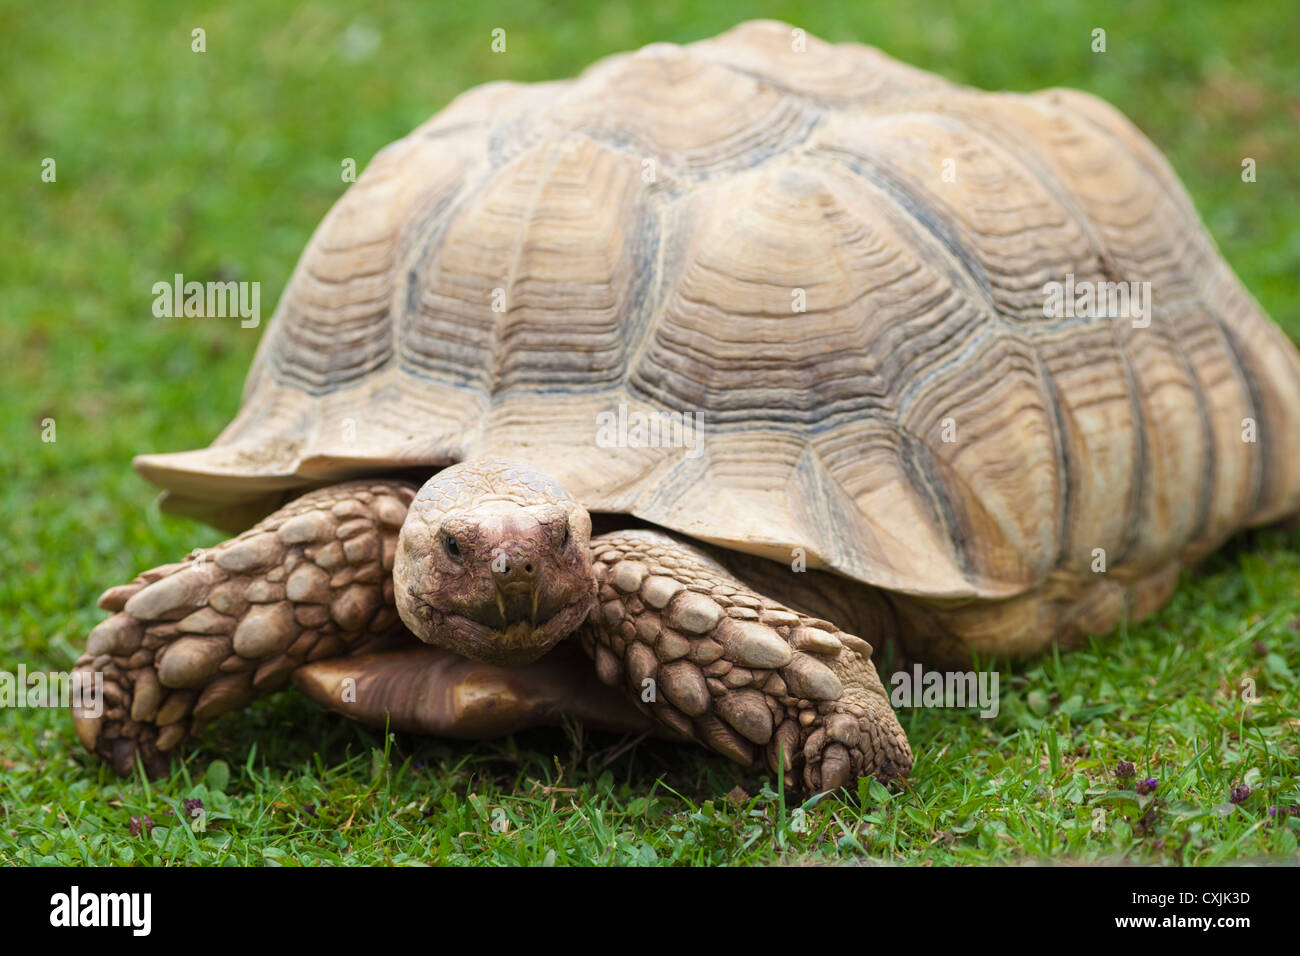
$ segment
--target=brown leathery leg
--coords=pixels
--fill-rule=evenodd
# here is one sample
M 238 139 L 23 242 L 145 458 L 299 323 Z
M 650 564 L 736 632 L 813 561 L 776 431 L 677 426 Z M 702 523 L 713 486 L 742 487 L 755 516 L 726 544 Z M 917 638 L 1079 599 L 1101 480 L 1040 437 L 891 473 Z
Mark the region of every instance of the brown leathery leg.
M 640 708 L 669 727 L 746 766 L 764 762 L 777 773 L 780 752 L 787 784 L 815 792 L 836 788 L 868 775 L 883 779 L 907 775 L 913 762 L 910 747 L 872 664 L 870 644 L 825 621 L 799 613 L 747 587 L 701 549 L 661 532 L 638 530 L 601 535 L 591 541 L 600 602 L 580 634 L 602 681 L 626 688 Z
M 397 536 L 415 489 L 395 481 L 359 481 L 333 485 L 301 496 L 240 535 L 178 563 L 143 572 L 133 583 L 108 590 L 99 605 L 115 613 L 92 630 L 75 670 L 104 675 L 104 708 L 99 716 L 74 708 L 74 721 L 80 740 L 121 774 L 130 774 L 138 753 L 150 774 L 163 774 L 177 745 L 205 722 L 288 684 L 293 671 L 304 663 L 347 652 L 399 626 L 393 598 L 391 572 Z

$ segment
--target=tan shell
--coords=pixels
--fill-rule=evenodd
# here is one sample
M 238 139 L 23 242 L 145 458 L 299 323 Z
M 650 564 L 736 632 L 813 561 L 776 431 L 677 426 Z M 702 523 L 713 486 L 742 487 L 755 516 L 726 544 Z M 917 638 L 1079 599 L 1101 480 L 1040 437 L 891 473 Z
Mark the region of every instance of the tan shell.
M 799 558 L 888 589 L 935 598 L 996 598 L 1086 576 L 1096 548 L 1105 549 L 1111 574 L 1130 581 L 1209 549 L 1234 530 L 1300 510 L 1300 355 L 1225 266 L 1171 169 L 1139 131 L 1101 100 L 1063 89 L 1022 96 L 961 88 L 860 45 L 793 44 L 791 26 L 761 21 L 686 47 L 662 44 L 598 61 L 575 80 L 531 85 L 495 83 L 469 91 L 409 136 L 381 151 L 312 236 L 256 354 L 239 415 L 209 450 L 139 457 L 138 470 L 170 492 L 170 506 L 225 526 L 246 524 L 281 501 L 286 489 L 488 455 L 518 457 L 552 474 L 593 511 L 628 513 L 688 535 L 787 562 Z M 1151 282 L 1152 320 L 1044 318 L 1045 282 L 1079 280 Z M 698 457 L 682 447 L 601 447 L 595 416 L 623 405 L 631 411 L 700 414 L 706 440 Z M 1245 419 L 1256 425 L 1258 441 L 1242 441 Z

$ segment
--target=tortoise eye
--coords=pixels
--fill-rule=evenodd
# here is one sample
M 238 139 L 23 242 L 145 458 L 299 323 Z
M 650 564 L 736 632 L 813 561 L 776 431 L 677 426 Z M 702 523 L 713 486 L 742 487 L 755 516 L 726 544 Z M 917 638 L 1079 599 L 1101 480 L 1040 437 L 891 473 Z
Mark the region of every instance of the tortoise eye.
M 462 554 L 455 537 L 448 535 L 445 540 L 445 547 L 447 552 L 452 558 L 458 562 L 462 560 Z

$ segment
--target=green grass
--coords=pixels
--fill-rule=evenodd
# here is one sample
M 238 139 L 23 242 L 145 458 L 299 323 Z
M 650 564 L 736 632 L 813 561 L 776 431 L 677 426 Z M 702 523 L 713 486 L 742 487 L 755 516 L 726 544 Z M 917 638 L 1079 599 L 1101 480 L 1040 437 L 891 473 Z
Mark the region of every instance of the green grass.
M 919 759 L 909 784 L 888 789 L 876 785 L 803 808 L 751 775 L 701 751 L 560 730 L 474 746 L 374 733 L 284 693 L 211 727 L 164 782 L 121 781 L 82 752 L 63 711 L 0 710 L 0 862 L 166 862 L 721 863 L 827 860 L 944 864 L 1068 858 L 1204 863 L 1296 855 L 1300 818 L 1269 817 L 1269 808 L 1300 806 L 1300 534 L 1271 530 L 1242 537 L 1188 576 L 1166 611 L 1088 648 L 1002 672 L 1002 712 L 989 722 L 961 710 L 905 710 L 901 716 Z M 0 2 L 0 174 L 0 386 L 0 521 L 6 529 L 0 590 L 0 668 L 67 669 L 95 620 L 99 591 L 219 538 L 214 530 L 158 514 L 151 490 L 129 470 L 132 453 L 203 446 L 232 416 L 258 334 L 229 320 L 154 319 L 150 286 L 170 276 L 260 280 L 267 314 L 311 230 L 341 191 L 340 160 L 366 160 L 470 85 L 498 78 L 531 80 L 570 75 L 598 56 L 652 41 L 703 38 L 757 11 L 681 0 L 624 7 L 589 0 L 558 10 L 537 0 L 491 5 L 308 4 L 21 4 Z M 1103 95 L 1134 119 L 1169 156 L 1236 272 L 1293 338 L 1300 338 L 1300 231 L 1293 220 L 1300 187 L 1300 29 L 1289 4 L 1059 2 L 1049 10 L 980 4 L 834 2 L 762 8 L 829 40 L 859 39 L 951 78 L 995 89 L 1071 85 Z M 1139 796 L 1112 773 L 1119 760 L 1158 780 L 1155 795 Z M 176 825 L 184 798 L 204 801 L 205 831 Z M 1090 30 L 1107 28 L 1108 53 L 1089 52 Z M 492 28 L 507 29 L 508 54 L 489 52 Z M 1258 160 L 1258 183 L 1241 183 L 1241 157 Z M 189 52 L 192 28 L 207 29 L 207 54 Z M 57 183 L 40 182 L 42 158 L 57 160 Z M 57 442 L 41 442 L 42 420 L 55 419 Z M 149 816 L 157 825 L 132 836 L 129 820 Z M 1245 782 L 1252 794 L 1230 805 L 1229 789 Z M 1256 703 L 1241 700 L 1244 679 L 1254 680 Z

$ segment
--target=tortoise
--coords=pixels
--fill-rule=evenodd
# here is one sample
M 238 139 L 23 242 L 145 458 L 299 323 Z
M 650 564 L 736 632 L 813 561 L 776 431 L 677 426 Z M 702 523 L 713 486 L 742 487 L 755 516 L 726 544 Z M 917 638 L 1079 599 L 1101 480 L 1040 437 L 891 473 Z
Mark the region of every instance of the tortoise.
M 239 534 L 107 592 L 77 669 L 105 675 L 104 712 L 74 711 L 80 741 L 120 771 L 164 772 L 179 744 L 207 721 L 290 684 L 334 711 L 379 727 L 473 740 L 566 720 L 696 742 L 808 792 L 908 774 L 914 758 L 872 657 L 967 669 L 974 659 L 1016 660 L 1150 614 L 1168 600 L 1181 571 L 1236 532 L 1300 512 L 1300 355 L 1223 262 L 1173 171 L 1149 141 L 1112 107 L 1084 92 L 988 93 L 956 85 L 858 44 L 827 45 L 783 23 L 755 22 L 691 45 L 658 44 L 598 61 L 572 81 L 478 86 L 376 156 L 313 234 L 257 350 L 237 416 L 208 449 L 136 457 L 137 471 L 163 488 L 162 507 Z M 1130 282 L 1150 292 L 1146 305 L 1109 301 Z

